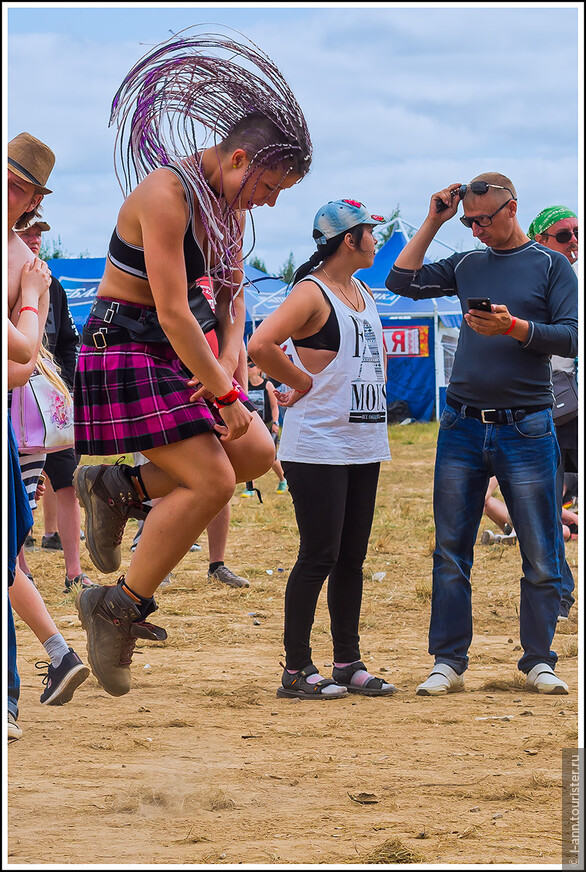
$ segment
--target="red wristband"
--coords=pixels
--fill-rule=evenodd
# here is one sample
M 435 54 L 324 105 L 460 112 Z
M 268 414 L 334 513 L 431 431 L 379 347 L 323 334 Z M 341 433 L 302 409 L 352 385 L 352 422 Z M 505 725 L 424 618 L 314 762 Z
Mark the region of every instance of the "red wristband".
M 309 392 L 310 388 L 311 390 L 312 385 L 310 385 L 310 387 L 304 391 L 299 391 L 298 389 L 294 389 L 302 396 Z
M 231 405 L 239 399 L 240 391 L 241 389 L 239 385 L 235 385 L 228 393 L 221 397 L 216 397 L 213 404 L 218 408 L 220 408 Z
M 503 335 L 508 335 L 513 329 L 517 321 L 517 318 L 513 315 L 511 324 L 507 331 L 504 332 Z
M 24 311 L 31 311 L 35 313 L 38 317 L 38 309 L 35 308 L 31 306 L 25 306 L 20 309 L 19 315 Z

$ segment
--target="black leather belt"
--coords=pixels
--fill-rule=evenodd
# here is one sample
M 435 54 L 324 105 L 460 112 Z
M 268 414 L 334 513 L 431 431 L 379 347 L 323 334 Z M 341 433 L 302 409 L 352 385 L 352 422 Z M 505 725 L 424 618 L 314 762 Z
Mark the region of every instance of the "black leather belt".
M 479 409 L 462 403 L 451 398 L 446 398 L 446 404 L 458 411 L 465 409 L 464 413 L 466 417 L 472 417 L 486 424 L 507 424 L 524 419 L 527 415 L 552 408 L 550 404 L 524 408 L 494 409 Z
M 95 332 L 84 325 L 82 338 L 85 345 L 93 345 L 100 350 L 112 345 L 124 344 L 130 340 L 141 343 L 169 343 L 168 339 L 161 327 L 155 309 L 131 305 L 96 297 L 89 315 L 102 319 L 107 326 L 101 326 Z M 209 303 L 200 288 L 195 287 L 189 291 L 188 298 L 190 309 L 200 326 L 204 334 L 217 327 L 218 321 Z

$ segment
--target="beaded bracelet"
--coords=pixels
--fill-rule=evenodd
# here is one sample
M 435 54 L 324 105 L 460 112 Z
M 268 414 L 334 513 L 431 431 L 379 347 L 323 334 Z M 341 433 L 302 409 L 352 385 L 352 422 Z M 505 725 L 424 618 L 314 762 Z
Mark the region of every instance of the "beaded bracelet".
M 507 331 L 504 332 L 503 335 L 508 335 L 513 329 L 517 321 L 517 318 L 513 315 L 511 324 Z
M 24 311 L 30 311 L 34 312 L 38 317 L 38 309 L 35 308 L 31 306 L 25 306 L 20 309 L 19 314 L 19 315 Z

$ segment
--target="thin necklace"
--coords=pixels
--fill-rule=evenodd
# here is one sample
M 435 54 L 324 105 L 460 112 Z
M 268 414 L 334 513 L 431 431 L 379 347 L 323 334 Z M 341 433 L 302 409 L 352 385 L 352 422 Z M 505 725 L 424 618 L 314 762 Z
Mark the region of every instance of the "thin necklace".
M 353 303 L 344 292 L 340 285 L 335 281 L 331 278 L 325 269 L 322 264 L 321 269 L 329 280 L 339 289 L 343 296 L 355 311 L 359 311 L 359 302 Z M 358 299 L 358 292 L 353 284 L 357 297 Z

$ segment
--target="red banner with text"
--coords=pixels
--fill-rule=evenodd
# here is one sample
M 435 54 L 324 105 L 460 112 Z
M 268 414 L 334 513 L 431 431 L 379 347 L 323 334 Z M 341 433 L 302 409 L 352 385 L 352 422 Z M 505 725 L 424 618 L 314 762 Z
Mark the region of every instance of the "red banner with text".
M 429 326 L 407 326 L 405 327 L 390 327 L 383 330 L 386 348 L 388 357 L 429 357 Z

